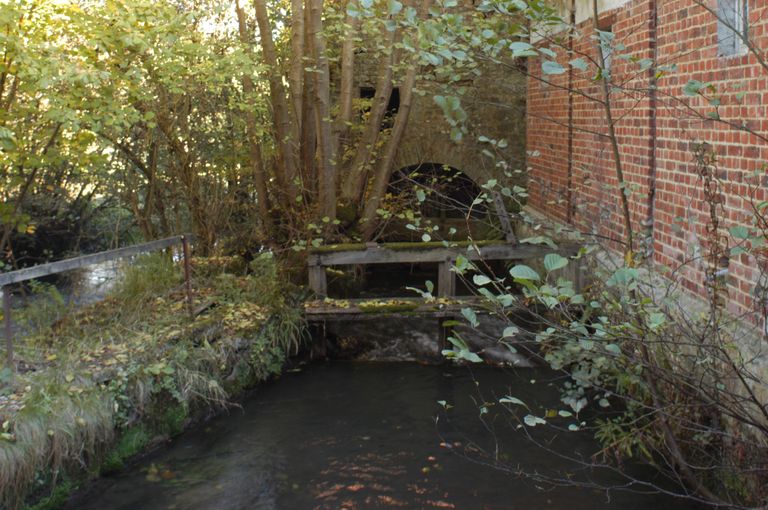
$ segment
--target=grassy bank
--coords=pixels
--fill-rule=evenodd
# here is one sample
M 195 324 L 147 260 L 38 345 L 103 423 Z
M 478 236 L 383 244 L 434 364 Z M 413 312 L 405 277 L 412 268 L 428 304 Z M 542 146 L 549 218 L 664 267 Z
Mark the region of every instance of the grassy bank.
M 4 508 L 56 508 L 78 484 L 89 477 L 122 469 L 125 461 L 155 443 L 180 432 L 190 420 L 225 407 L 231 396 L 281 371 L 289 351 L 297 349 L 302 331 L 301 313 L 288 300 L 289 291 L 280 283 L 273 258 L 264 255 L 248 265 L 236 258 L 197 259 L 194 264 L 194 319 L 189 316 L 179 268 L 160 255 L 143 259 L 127 270 L 113 294 L 108 299 L 75 312 L 19 342 L 20 373 L 0 391 L 0 504 Z

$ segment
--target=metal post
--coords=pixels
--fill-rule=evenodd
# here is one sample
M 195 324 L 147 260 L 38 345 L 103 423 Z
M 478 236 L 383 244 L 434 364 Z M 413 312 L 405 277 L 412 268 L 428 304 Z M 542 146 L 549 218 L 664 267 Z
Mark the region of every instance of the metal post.
M 193 307 L 191 281 L 191 268 L 189 244 L 187 236 L 181 236 L 183 250 L 184 266 L 184 272 L 186 292 L 186 299 L 188 311 L 191 318 L 193 315 Z
M 13 347 L 13 334 L 11 312 L 11 291 L 10 286 L 3 286 L 4 330 L 6 342 L 7 365 L 12 375 L 15 373 L 15 369 Z

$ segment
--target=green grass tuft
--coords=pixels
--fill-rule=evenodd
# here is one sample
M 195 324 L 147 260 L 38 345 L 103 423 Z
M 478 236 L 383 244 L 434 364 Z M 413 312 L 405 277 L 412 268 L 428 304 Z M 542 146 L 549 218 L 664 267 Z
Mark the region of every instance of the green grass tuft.
M 117 472 L 125 468 L 125 461 L 138 454 L 143 451 L 152 439 L 152 435 L 146 425 L 139 424 L 124 431 L 119 438 L 102 463 L 100 470 L 100 474 L 109 474 Z
M 55 486 L 52 490 L 50 494 L 40 499 L 36 504 L 26 507 L 26 510 L 56 510 L 60 508 L 66 503 L 70 496 L 78 487 L 76 484 L 69 480 L 64 480 Z

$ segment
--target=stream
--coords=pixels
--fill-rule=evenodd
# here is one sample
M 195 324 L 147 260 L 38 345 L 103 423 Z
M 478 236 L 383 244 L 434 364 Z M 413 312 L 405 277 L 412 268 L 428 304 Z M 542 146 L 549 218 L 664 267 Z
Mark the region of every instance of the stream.
M 579 510 L 613 508 L 625 510 L 683 508 L 679 501 L 658 495 L 574 487 L 553 487 L 513 473 L 517 469 L 550 475 L 560 479 L 591 480 L 612 487 L 623 482 L 614 474 L 580 468 L 537 447 L 507 419 L 510 414 L 497 404 L 480 417 L 479 404 L 510 394 L 531 403 L 556 405 L 557 397 L 552 372 L 542 369 L 502 369 L 487 367 L 426 366 L 413 363 L 332 362 L 311 364 L 255 389 L 239 406 L 184 433 L 123 472 L 94 482 L 86 491 L 76 495 L 65 507 L 70 510 L 327 509 L 403 508 L 408 509 L 558 509 Z M 597 448 L 589 433 L 554 433 L 541 427 L 539 439 L 554 440 L 551 444 L 567 453 L 587 456 Z M 491 451 L 512 471 L 493 468 Z M 447 412 L 437 401 L 445 401 L 452 406 Z

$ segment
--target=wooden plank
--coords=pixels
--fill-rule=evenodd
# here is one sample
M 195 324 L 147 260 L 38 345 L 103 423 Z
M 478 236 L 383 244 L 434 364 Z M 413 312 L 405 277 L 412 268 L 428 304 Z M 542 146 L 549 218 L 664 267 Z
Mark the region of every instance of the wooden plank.
M 436 248 L 428 250 L 418 250 L 400 249 L 394 250 L 381 247 L 357 250 L 310 254 L 308 262 L 310 266 L 322 266 L 370 264 L 418 263 L 423 262 L 427 263 L 442 262 L 449 258 L 455 259 L 459 254 L 470 260 L 521 260 L 544 256 L 549 253 L 559 253 L 565 255 L 576 254 L 579 245 L 562 245 L 556 249 L 545 245 L 515 244 L 483 245 L 476 249 L 458 248 Z
M 501 193 L 498 191 L 493 191 L 492 195 L 494 206 L 502 227 L 502 230 L 505 234 L 506 241 L 511 244 L 517 245 L 518 241 L 515 235 L 510 218 L 509 214 L 505 206 Z
M 319 297 L 327 297 L 327 278 L 325 268 L 319 265 L 310 265 L 308 269 L 309 285 L 310 289 Z
M 14 377 L 15 370 L 14 355 L 14 347 L 13 342 L 14 338 L 11 317 L 12 310 L 11 305 L 12 294 L 9 287 L 3 287 L 3 292 L 4 324 L 4 330 L 6 345 L 6 355 L 7 367 L 11 372 L 11 377 Z
M 453 318 L 459 315 L 462 308 L 481 305 L 482 300 L 475 298 L 464 298 L 447 303 L 433 302 L 429 303 L 420 298 L 391 298 L 400 303 L 410 303 L 414 307 L 406 311 L 400 310 L 390 310 L 383 306 L 380 310 L 365 309 L 360 306 L 371 302 L 371 300 L 363 299 L 337 300 L 332 303 L 321 301 L 305 303 L 305 317 L 308 322 L 373 320 L 384 318 L 409 318 L 420 317 Z M 379 301 L 385 301 L 389 298 L 383 298 Z M 341 302 L 345 306 L 340 306 Z
M 451 269 L 454 264 L 454 259 L 449 258 L 445 261 L 440 263 L 438 269 L 438 276 L 437 291 L 439 297 L 451 297 L 455 296 L 456 290 L 456 274 Z
M 183 236 L 175 236 L 146 243 L 63 260 L 35 266 L 11 272 L 0 274 L 0 287 L 33 279 L 77 269 L 90 265 L 132 256 L 142 253 L 156 251 L 181 243 Z

